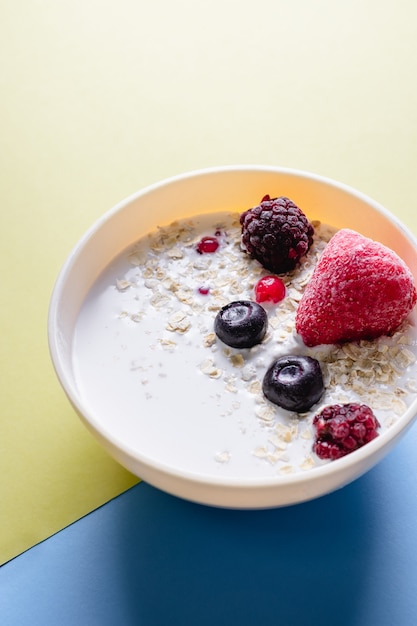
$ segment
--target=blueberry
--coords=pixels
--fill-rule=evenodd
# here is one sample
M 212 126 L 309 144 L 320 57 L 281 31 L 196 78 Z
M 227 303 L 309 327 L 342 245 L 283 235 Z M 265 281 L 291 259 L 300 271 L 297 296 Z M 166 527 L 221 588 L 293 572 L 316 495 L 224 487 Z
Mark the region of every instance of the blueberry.
M 254 301 L 244 300 L 230 302 L 222 308 L 216 316 L 214 324 L 214 330 L 219 339 L 229 346 L 236 348 L 249 348 L 261 342 L 265 336 L 268 324 L 267 314 L 264 308 Z
M 267 399 L 285 409 L 302 413 L 310 409 L 321 397 L 324 391 L 323 377 L 320 365 L 316 359 L 306 356 L 289 355 L 277 359 L 268 369 L 263 380 L 263 392 Z

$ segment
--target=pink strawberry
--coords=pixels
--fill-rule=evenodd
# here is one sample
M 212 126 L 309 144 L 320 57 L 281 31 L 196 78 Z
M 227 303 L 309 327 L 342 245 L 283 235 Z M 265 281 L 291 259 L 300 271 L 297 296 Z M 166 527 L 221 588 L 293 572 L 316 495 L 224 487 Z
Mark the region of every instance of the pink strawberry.
M 403 322 L 416 303 L 417 295 L 412 274 L 400 257 L 393 251 L 385 246 L 349 229 L 342 229 L 333 236 L 323 252 L 302 297 L 296 315 L 296 329 L 306 345 L 311 346 L 364 339 L 371 339 L 391 333 Z

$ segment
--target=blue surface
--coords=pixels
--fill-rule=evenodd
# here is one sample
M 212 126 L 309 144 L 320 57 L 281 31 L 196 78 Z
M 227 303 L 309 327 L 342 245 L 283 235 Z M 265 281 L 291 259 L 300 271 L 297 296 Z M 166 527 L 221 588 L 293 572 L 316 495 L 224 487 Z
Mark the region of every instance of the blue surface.
M 0 625 L 5 626 L 96 626 L 170 626 L 274 625 L 285 626 L 415 626 L 417 622 L 417 427 L 413 428 L 407 436 L 387 458 L 365 476 L 341 490 L 318 500 L 292 507 L 261 511 L 239 511 L 215 509 L 185 502 L 141 483 L 101 508 L 0 568 Z

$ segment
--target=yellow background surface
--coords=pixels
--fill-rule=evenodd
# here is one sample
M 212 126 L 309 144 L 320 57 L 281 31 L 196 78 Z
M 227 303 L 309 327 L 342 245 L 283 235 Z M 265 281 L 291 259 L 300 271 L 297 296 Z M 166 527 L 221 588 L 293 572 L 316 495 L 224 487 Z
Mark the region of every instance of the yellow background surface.
M 355 187 L 379 201 L 417 233 L 416 199 L 417 195 L 417 4 L 410 0 L 378 1 L 238 0 L 146 0 L 59 0 L 0 1 L 0 252 L 1 256 L 0 445 L 0 562 L 4 562 L 71 523 L 134 484 L 137 480 L 111 460 L 85 430 L 61 391 L 50 362 L 46 334 L 48 304 L 54 282 L 65 258 L 84 231 L 115 203 L 143 186 L 182 172 L 215 165 L 262 164 L 292 167 L 331 177 Z

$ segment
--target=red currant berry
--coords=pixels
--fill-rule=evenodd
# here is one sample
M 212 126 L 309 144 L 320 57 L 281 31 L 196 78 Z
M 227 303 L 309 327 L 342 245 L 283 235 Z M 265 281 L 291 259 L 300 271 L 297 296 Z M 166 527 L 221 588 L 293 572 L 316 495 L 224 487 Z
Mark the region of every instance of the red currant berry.
M 201 238 L 201 240 L 197 243 L 196 248 L 197 252 L 201 254 L 210 253 L 215 253 L 219 246 L 219 242 L 217 238 L 212 236 L 206 236 Z
M 281 279 L 275 276 L 269 275 L 261 278 L 255 285 L 255 298 L 257 303 L 268 302 L 278 303 L 285 297 L 286 291 L 285 285 Z
M 198 288 L 198 292 L 202 295 L 208 295 L 210 291 L 210 288 L 207 286 L 201 286 Z

